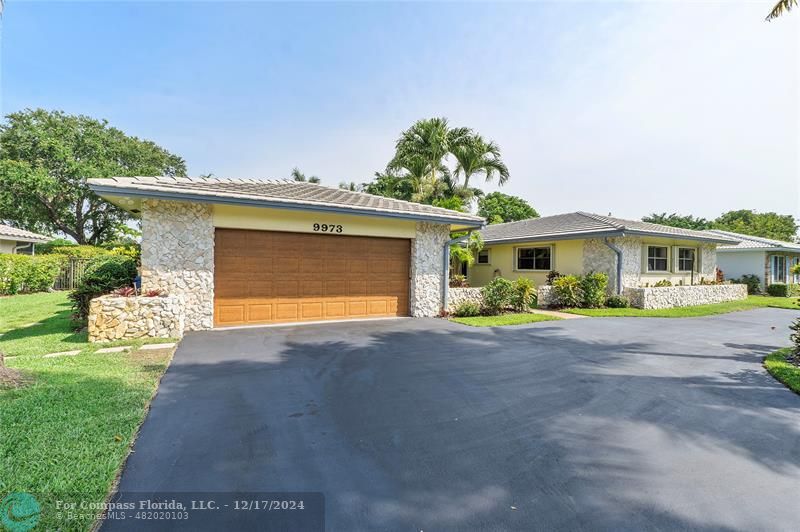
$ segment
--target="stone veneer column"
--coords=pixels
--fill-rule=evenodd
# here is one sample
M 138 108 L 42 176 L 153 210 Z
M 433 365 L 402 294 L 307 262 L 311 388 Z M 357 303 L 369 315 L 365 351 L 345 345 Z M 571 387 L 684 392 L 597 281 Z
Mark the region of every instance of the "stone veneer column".
M 443 260 L 443 249 L 450 236 L 449 225 L 422 222 L 416 222 L 416 236 L 411 242 L 411 272 L 409 310 L 411 315 L 415 317 L 429 317 L 438 316 L 442 306 Z
M 583 245 L 583 274 L 593 271 L 606 273 L 609 278 L 608 293 L 616 293 L 616 263 L 617 257 L 615 252 L 605 245 L 604 241 L 600 239 L 586 239 Z M 636 287 L 640 284 L 641 272 L 641 239 L 634 237 L 624 237 L 620 238 L 610 238 L 608 242 L 622 250 L 622 287 Z
M 211 205 L 207 204 L 157 200 L 144 200 L 142 206 L 142 290 L 160 289 L 170 295 L 183 295 L 185 300 L 185 326 L 189 331 L 213 328 L 214 280 L 214 231 Z

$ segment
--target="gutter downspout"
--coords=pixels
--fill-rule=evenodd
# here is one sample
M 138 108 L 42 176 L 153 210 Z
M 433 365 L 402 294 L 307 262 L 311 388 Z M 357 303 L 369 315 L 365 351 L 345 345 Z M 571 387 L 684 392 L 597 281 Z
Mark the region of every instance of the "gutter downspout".
M 451 239 L 446 242 L 443 247 L 443 264 L 442 299 L 442 310 L 446 312 L 449 305 L 449 283 L 450 249 L 451 245 L 452 245 L 466 239 L 468 241 L 471 234 L 475 229 L 468 229 L 466 235 Z M 482 225 L 480 229 L 486 226 Z
M 603 241 L 604 244 L 613 251 L 615 252 L 616 256 L 616 292 L 618 295 L 622 294 L 622 268 L 623 254 L 622 250 L 613 244 L 608 241 L 610 240 L 606 237 Z

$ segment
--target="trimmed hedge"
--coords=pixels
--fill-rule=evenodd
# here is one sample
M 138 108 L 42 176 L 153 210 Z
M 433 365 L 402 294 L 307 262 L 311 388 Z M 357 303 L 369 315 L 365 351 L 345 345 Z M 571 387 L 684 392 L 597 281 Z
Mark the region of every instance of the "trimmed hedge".
M 767 292 L 770 296 L 781 297 L 794 297 L 800 295 L 800 285 L 796 284 L 775 283 L 767 286 Z
M 64 257 L 41 255 L 32 256 L 17 254 L 1 254 L 0 259 L 0 295 L 11 295 L 26 292 L 39 292 L 48 290 L 52 287 L 65 261 Z
M 756 294 L 760 292 L 760 279 L 758 275 L 752 274 L 746 274 L 738 279 L 730 279 L 735 284 L 745 284 L 747 287 L 748 294 Z

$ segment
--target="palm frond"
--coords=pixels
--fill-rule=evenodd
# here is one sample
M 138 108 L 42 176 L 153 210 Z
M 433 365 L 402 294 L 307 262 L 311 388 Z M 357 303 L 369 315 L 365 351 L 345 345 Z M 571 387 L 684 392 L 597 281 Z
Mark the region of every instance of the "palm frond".
M 780 0 L 773 8 L 769 14 L 766 18 L 767 21 L 770 21 L 780 16 L 785 13 L 789 12 L 792 8 L 798 6 L 798 0 Z

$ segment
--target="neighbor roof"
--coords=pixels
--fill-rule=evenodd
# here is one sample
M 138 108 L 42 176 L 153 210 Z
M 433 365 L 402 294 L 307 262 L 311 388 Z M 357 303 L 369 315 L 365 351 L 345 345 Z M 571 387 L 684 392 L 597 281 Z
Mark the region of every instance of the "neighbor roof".
M 51 239 L 46 236 L 6 225 L 0 224 L 0 239 L 13 240 L 27 242 L 45 242 Z
M 627 220 L 583 212 L 570 213 L 500 224 L 489 225 L 481 231 L 484 241 L 488 243 L 537 241 L 584 238 L 611 237 L 629 235 L 646 235 L 734 244 L 737 239 L 720 235 L 713 235 L 706 232 L 679 228 L 639 221 Z
M 277 208 L 304 209 L 366 215 L 383 216 L 448 223 L 455 223 L 471 227 L 478 227 L 484 222 L 484 218 L 443 208 L 315 184 L 286 180 L 233 179 L 169 177 L 116 177 L 87 180 L 91 189 L 103 197 L 146 197 L 177 200 L 237 204 Z
M 721 246 L 717 249 L 724 251 L 754 250 L 775 251 L 785 250 L 790 251 L 800 252 L 800 244 L 754 236 L 719 230 L 706 230 L 706 232 L 716 234 L 721 236 L 733 238 L 739 241 L 738 244 Z

